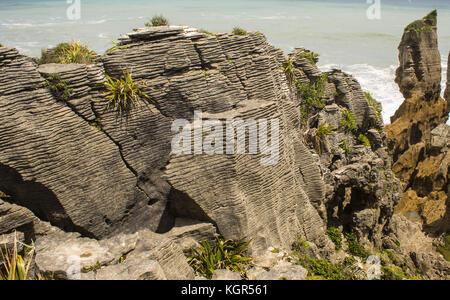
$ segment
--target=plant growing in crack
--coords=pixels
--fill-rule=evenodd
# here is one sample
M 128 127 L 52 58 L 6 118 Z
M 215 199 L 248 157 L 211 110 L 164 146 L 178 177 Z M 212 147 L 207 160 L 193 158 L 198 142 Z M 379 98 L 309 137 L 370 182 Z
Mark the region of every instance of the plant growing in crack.
M 117 116 L 121 118 L 126 117 L 127 118 L 132 110 L 143 105 L 154 101 L 142 90 L 149 87 L 142 83 L 134 81 L 130 72 L 126 71 L 119 79 L 112 79 L 109 75 L 105 74 L 107 81 L 103 84 L 106 89 L 105 95 L 108 99 L 105 109 L 107 111 L 115 111 Z
M 61 75 L 56 74 L 52 74 L 49 78 L 46 79 L 44 84 L 43 85 L 44 87 L 48 87 L 53 96 L 57 99 L 63 101 L 68 101 L 70 98 L 73 92 L 73 88 L 69 87 L 70 82 L 66 81 L 63 81 L 60 76 Z
M 316 135 L 319 140 L 324 140 L 326 136 L 328 136 L 334 134 L 334 127 L 330 125 L 327 125 L 326 122 L 325 123 L 321 123 L 318 128 Z

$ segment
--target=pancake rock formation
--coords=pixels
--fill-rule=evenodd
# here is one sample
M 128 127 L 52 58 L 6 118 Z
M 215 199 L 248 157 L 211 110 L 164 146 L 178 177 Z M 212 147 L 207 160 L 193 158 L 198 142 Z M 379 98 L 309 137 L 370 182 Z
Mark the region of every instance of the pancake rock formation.
M 0 208 L 0 232 L 8 242 L 15 230 L 24 242 L 36 241 L 35 269 L 38 274 L 65 279 L 196 279 L 185 258 L 199 241 L 212 241 L 218 234 L 228 239 L 250 239 L 249 253 L 262 262 L 272 261 L 274 253 L 266 249 L 289 249 L 298 238 L 308 241 L 310 256 L 343 262 L 344 257 L 336 254 L 335 245 L 326 232 L 329 227 L 355 234 L 357 240 L 375 249 L 398 242 L 402 233 L 391 220 L 402 193 L 400 182 L 391 170 L 392 159 L 388 152 L 388 140 L 383 130 L 380 104 L 364 91 L 353 77 L 338 70 L 323 73 L 316 66 L 317 56 L 309 50 L 297 47 L 286 59 L 281 50 L 268 44 L 263 34 L 256 32 L 239 35 L 220 33 L 214 35 L 184 26 L 142 27 L 122 36 L 116 46 L 91 64 L 36 64 L 35 60 L 19 54 L 15 49 L 0 47 Z M 140 82 L 151 103 L 131 110 L 128 116 L 119 119 L 116 112 L 107 109 L 108 100 L 104 85 L 108 76 L 117 79 L 129 72 L 135 82 Z M 265 262 L 255 266 L 250 278 L 274 278 L 305 279 L 307 270 L 283 256 L 283 261 L 268 272 Z M 412 74 L 400 84 L 409 90 L 412 83 L 421 82 L 421 89 L 433 100 L 437 88 L 428 82 L 437 78 L 433 70 L 425 78 Z M 186 130 L 194 147 L 203 146 L 200 152 L 178 152 L 173 146 L 182 129 Z M 221 135 L 211 143 L 211 132 L 226 132 L 242 121 L 248 125 L 247 131 L 232 130 L 231 138 Z M 260 131 L 258 150 L 251 153 L 252 136 L 246 136 L 253 123 Z M 395 147 L 394 160 L 409 149 L 409 142 Z M 236 278 L 222 269 L 214 278 Z M 431 135 L 441 145 L 442 128 Z M 54 92 L 55 79 L 66 93 Z M 244 152 L 236 151 L 241 141 L 245 142 Z M 207 153 L 207 140 L 215 151 Z M 270 125 L 261 135 L 264 122 Z M 412 135 L 401 131 L 399 137 Z M 410 111 L 410 106 L 404 105 L 403 110 Z M 77 258 L 74 270 L 73 255 Z M 421 122 L 416 127 L 423 131 Z

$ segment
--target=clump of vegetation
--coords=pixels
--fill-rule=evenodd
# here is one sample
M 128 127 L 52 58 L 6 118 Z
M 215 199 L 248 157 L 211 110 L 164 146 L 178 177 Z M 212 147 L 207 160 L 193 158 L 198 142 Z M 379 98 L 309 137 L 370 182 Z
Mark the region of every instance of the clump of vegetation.
M 31 258 L 34 252 L 34 247 L 30 247 L 27 256 L 28 256 L 27 263 L 18 253 L 17 242 L 15 239 L 12 251 L 6 247 L 5 247 L 4 251 L 0 246 L 0 257 L 2 261 L 0 264 L 0 280 L 27 280 L 32 260 Z
M 354 275 L 341 264 L 333 264 L 325 260 L 321 259 L 316 259 L 306 256 L 298 256 L 295 263 L 300 265 L 304 267 L 308 272 L 308 279 L 313 279 L 317 280 L 321 279 L 328 280 L 352 280 L 356 279 Z
M 369 140 L 365 135 L 361 134 L 358 137 L 358 139 L 363 145 L 367 147 L 371 147 L 371 144 Z
M 369 254 L 362 245 L 358 242 L 355 234 L 353 233 L 346 233 L 345 236 L 346 239 L 348 244 L 348 252 L 354 256 L 361 257 L 359 258 L 366 259 L 369 255 Z
M 428 32 L 432 30 L 432 25 L 430 24 L 436 24 L 437 20 L 437 12 L 438 11 L 434 10 L 422 19 L 421 20 L 417 20 L 408 25 L 405 29 L 405 31 L 415 31 L 419 33 L 423 32 L 424 31 Z
M 345 154 L 348 155 L 352 153 L 352 151 L 347 140 L 343 140 L 339 146 L 343 151 L 344 149 Z
M 308 242 L 303 238 L 301 237 L 297 237 L 295 241 L 292 245 L 291 247 L 292 251 L 299 253 L 303 252 L 303 251 L 308 249 L 310 246 Z
M 145 23 L 145 26 L 150 27 L 155 26 L 153 27 L 160 26 L 167 26 L 169 25 L 169 21 L 164 16 L 160 15 L 155 15 L 149 22 Z
M 335 245 L 335 249 L 337 253 L 341 248 L 342 250 L 342 233 L 335 227 L 329 227 L 327 230 L 327 234 L 328 236 Z
M 1 43 L 0 42 L 0 47 L 4 47 L 5 46 Z
M 101 268 L 101 264 L 100 261 L 97 261 L 96 264 L 95 264 L 91 266 L 84 266 L 81 270 L 81 272 L 86 273 L 97 270 Z
M 381 269 L 382 272 L 381 277 L 382 280 L 398 280 L 409 279 L 409 276 L 406 275 L 400 267 L 394 266 L 382 266 Z
M 65 64 L 69 64 L 73 63 L 78 64 L 90 64 L 95 62 L 95 58 L 97 55 L 94 51 L 90 50 L 87 46 L 82 44 L 78 41 L 74 41 L 69 43 L 62 43 L 58 44 L 55 48 L 42 51 L 42 55 L 40 61 L 39 59 L 39 64 L 54 63 Z
M 303 125 L 306 121 L 306 117 L 310 111 L 313 111 L 317 109 L 322 109 L 325 105 L 324 101 L 322 98 L 325 90 L 325 86 L 328 80 L 326 74 L 321 74 L 323 75 L 312 83 L 303 84 L 299 81 L 297 81 L 297 91 L 301 98 L 300 108 L 302 120 Z
M 72 95 L 73 89 L 69 87 L 70 82 L 66 81 L 63 81 L 60 76 L 61 75 L 56 74 L 52 74 L 49 78 L 47 78 L 44 84 L 44 86 L 49 88 L 52 94 L 56 99 L 64 101 L 68 101 Z
M 202 70 L 203 76 L 204 74 L 205 79 L 208 78 L 208 74 L 206 70 Z
M 201 241 L 199 249 L 191 248 L 193 254 L 188 259 L 189 264 L 197 273 L 211 280 L 215 270 L 220 269 L 225 269 L 234 271 L 240 274 L 242 278 L 247 278 L 247 273 L 245 267 L 251 260 L 251 258 L 247 256 L 247 251 L 250 241 L 246 241 L 243 239 L 235 240 L 231 239 L 225 240 L 223 238 L 217 237 L 215 241 L 211 244 L 207 241 Z
M 301 53 L 301 57 L 303 57 L 309 60 L 312 64 L 316 64 L 318 60 L 319 54 L 316 53 L 311 51 L 306 51 Z
M 450 261 L 450 234 L 449 234 L 445 236 L 444 241 L 444 245 L 442 246 L 437 247 L 437 251 L 442 254 L 447 261 Z
M 113 41 L 110 42 L 113 44 L 113 47 L 110 48 L 106 50 L 106 53 L 110 53 L 117 50 L 122 49 L 128 49 L 131 47 L 128 45 L 121 45 L 120 43 Z
M 356 130 L 357 128 L 357 124 L 355 120 L 355 115 L 351 113 L 347 108 L 346 110 L 344 110 L 342 115 L 341 118 L 341 123 L 344 130 L 345 131 L 349 131 L 351 132 Z
M 207 35 L 215 35 L 209 31 L 208 31 L 204 29 L 200 29 L 199 32 L 202 33 L 206 34 Z
M 318 128 L 316 135 L 319 140 L 323 140 L 326 136 L 334 134 L 334 130 L 333 126 L 329 125 L 328 127 L 326 123 L 321 123 Z
M 133 81 L 131 74 L 127 71 L 123 76 L 116 80 L 112 79 L 111 77 L 106 74 L 107 82 L 103 84 L 106 89 L 105 95 L 109 100 L 107 104 L 105 109 L 115 111 L 120 118 L 124 116 L 127 117 L 133 108 L 140 107 L 143 102 L 142 100 L 144 99 L 149 102 L 153 101 L 144 91 L 143 93 L 143 88 L 147 88 L 147 86 L 143 84 Z
M 4 192 L 0 190 L 0 199 L 5 198 L 10 198 L 10 196 L 5 193 Z
M 377 103 L 374 98 L 373 98 L 369 92 L 364 92 L 365 96 L 368 101 L 369 105 L 374 109 L 376 118 L 378 121 L 381 117 L 382 108 Z
M 100 122 L 100 118 L 96 117 L 94 120 L 89 122 L 89 125 L 93 127 L 97 130 L 102 132 L 103 130 L 103 129 Z
M 232 34 L 237 35 L 242 35 L 240 36 L 247 35 L 247 31 L 239 27 L 234 27 L 232 31 Z
M 343 264 L 345 265 L 343 266 L 350 266 L 354 265 L 357 261 L 353 256 L 347 256 L 344 260 Z
M 409 24 L 405 29 L 405 31 L 414 31 L 420 33 L 423 31 L 430 32 L 432 29 L 432 27 L 424 22 L 423 20 L 417 20 Z
M 291 58 L 287 58 L 283 64 L 283 72 L 284 72 L 289 83 L 290 84 L 294 84 L 296 80 L 295 77 L 295 72 L 298 70 L 294 67 L 293 63 L 293 59 Z

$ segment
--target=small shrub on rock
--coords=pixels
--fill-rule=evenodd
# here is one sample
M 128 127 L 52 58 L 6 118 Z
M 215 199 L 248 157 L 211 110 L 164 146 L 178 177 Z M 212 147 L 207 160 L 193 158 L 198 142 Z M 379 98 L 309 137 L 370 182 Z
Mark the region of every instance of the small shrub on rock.
M 232 31 L 232 34 L 236 35 L 240 35 L 242 36 L 247 35 L 247 31 L 239 27 L 234 27 Z
M 247 278 L 247 273 L 245 267 L 251 260 L 251 258 L 247 256 L 247 251 L 250 241 L 246 241 L 243 239 L 236 240 L 230 239 L 226 240 L 218 237 L 212 244 L 207 241 L 200 242 L 200 246 L 198 249 L 190 248 L 193 253 L 188 259 L 189 264 L 197 273 L 211 280 L 215 270 L 220 269 L 225 269 L 234 271 L 240 274 L 242 278 Z
M 44 50 L 42 51 L 42 55 L 40 61 L 39 59 L 39 64 L 55 63 L 64 64 L 91 64 L 95 62 L 95 58 L 97 55 L 94 51 L 90 50 L 87 46 L 82 44 L 78 40 L 70 43 L 62 43 L 58 44 L 55 48 Z
M 164 26 L 168 26 L 169 24 L 169 23 L 168 19 L 167 19 L 161 15 L 155 15 L 150 21 L 150 22 L 145 23 L 145 26 L 149 27 Z
M 109 100 L 106 106 L 105 110 L 115 111 L 120 118 L 127 117 L 134 108 L 141 106 L 144 100 L 150 102 L 152 101 L 150 97 L 144 92 L 143 93 L 143 88 L 147 87 L 146 85 L 133 81 L 131 74 L 127 71 L 123 76 L 116 80 L 112 79 L 111 77 L 106 74 L 107 82 L 103 84 L 106 89 L 105 95 Z

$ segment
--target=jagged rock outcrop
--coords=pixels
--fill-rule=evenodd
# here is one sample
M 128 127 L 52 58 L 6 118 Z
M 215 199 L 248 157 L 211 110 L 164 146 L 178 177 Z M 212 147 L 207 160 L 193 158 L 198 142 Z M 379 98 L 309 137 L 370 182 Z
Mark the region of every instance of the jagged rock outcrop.
M 445 124 L 448 118 L 449 108 L 448 103 L 440 97 L 441 67 L 437 41 L 436 24 L 437 15 L 435 10 L 423 19 L 412 23 L 406 27 L 399 48 L 399 56 L 400 64 L 396 74 L 396 80 L 404 96 L 405 100 L 391 119 L 392 124 L 386 126 L 385 130 L 390 142 L 394 163 L 392 168 L 396 175 L 404 184 L 404 194 L 396 210 L 412 218 L 416 218 L 428 226 L 429 231 L 443 230 L 440 221 L 445 213 L 448 187 L 448 128 Z
M 364 92 L 354 78 L 338 70 L 322 73 L 315 65 L 316 59 L 305 49 L 296 49 L 289 57 L 295 69 L 292 83 L 284 68 L 286 61 L 281 50 L 269 45 L 261 33 L 251 32 L 244 36 L 224 34 L 208 35 L 191 28 L 172 26 L 139 29 L 121 37 L 119 45 L 91 65 L 38 65 L 12 48 L 0 48 L 0 99 L 0 191 L 10 196 L 1 200 L 16 210 L 7 210 L 0 223 L 6 234 L 15 229 L 26 232 L 29 236 L 37 235 L 37 225 L 31 221 L 24 224 L 10 221 L 12 213 L 23 208 L 27 215 L 69 232 L 50 232 L 36 241 L 36 265 L 39 273 L 67 278 L 72 253 L 82 258 L 81 267 L 90 272 L 81 275 L 91 279 L 194 279 L 193 271 L 189 269 L 184 256 L 196 242 L 218 233 L 227 238 L 251 238 L 250 251 L 255 255 L 271 246 L 288 250 L 298 235 L 308 241 L 317 256 L 334 256 L 334 245 L 325 232 L 327 226 L 336 226 L 345 231 L 355 231 L 360 240 L 380 245 L 382 233 L 400 196 L 399 184 L 390 170 L 391 161 L 387 151 L 379 104 Z M 210 121 L 256 121 L 260 130 L 264 120 L 269 122 L 266 145 L 259 143 L 257 154 L 249 154 L 251 137 L 245 137 L 247 152 L 238 154 L 176 153 L 171 145 L 177 133 L 173 128 L 174 121 L 181 119 L 190 136 L 193 130 L 194 142 L 208 138 L 211 131 L 203 128 Z M 108 100 L 104 93 L 105 73 L 117 79 L 128 71 L 136 82 L 142 82 L 153 103 L 131 112 L 127 119 L 119 119 L 114 111 L 105 109 Z M 271 273 L 263 273 L 265 278 L 283 276 L 298 278 L 307 276 L 300 266 L 281 265 Z M 191 226 L 201 222 L 210 224 L 197 230 L 178 225 L 180 218 L 193 219 Z M 56 93 L 52 88 L 55 78 L 68 93 Z M 233 130 L 232 149 L 236 150 L 240 133 Z M 216 150 L 225 148 L 214 139 Z M 222 122 L 218 127 L 227 132 L 226 123 Z M 272 119 L 277 121 L 279 132 L 275 131 Z M 198 111 L 202 111 L 202 121 L 197 120 Z M 56 231 L 49 226 L 39 231 Z M 322 125 L 331 126 L 327 134 Z M 202 132 L 196 137 L 195 130 L 202 128 Z M 33 224 L 24 230 L 22 225 Z
M 326 78 L 326 83 L 321 94 L 323 103 L 315 108 L 311 108 L 305 117 L 306 122 L 302 128 L 307 145 L 318 154 L 318 159 L 324 179 L 326 189 L 324 201 L 314 203 L 323 218 L 329 226 L 336 226 L 347 232 L 355 231 L 362 240 L 380 245 L 383 228 L 389 220 L 401 194 L 401 187 L 391 170 L 391 160 L 387 152 L 386 137 L 382 130 L 383 124 L 380 113 L 382 106 L 369 95 L 363 92 L 359 84 L 353 77 L 338 70 L 333 70 L 323 74 L 316 66 L 314 61 L 308 59 L 304 49 L 298 48 L 290 56 L 294 64 L 300 71 L 296 75 L 302 87 L 310 85 Z M 354 119 L 354 128 L 349 130 L 346 126 L 347 116 Z M 363 144 L 361 136 L 368 140 Z M 301 91 L 297 97 L 302 98 Z M 320 92 L 318 87 L 315 92 Z
M 437 46 L 438 42 L 437 29 L 437 11 L 435 10 L 426 16 L 421 20 L 417 20 L 406 27 L 399 47 L 399 59 L 400 65 L 396 72 L 396 82 L 399 86 L 400 90 L 406 99 L 415 97 L 416 92 L 418 97 L 424 97 L 428 100 L 436 100 L 440 96 L 441 68 L 440 54 Z M 392 119 L 392 123 L 399 117 L 396 113 Z
M 385 236 L 383 240 L 383 248 L 391 250 L 394 255 L 395 260 L 402 263 L 411 270 L 420 270 L 425 279 L 440 280 L 450 280 L 450 262 L 446 261 L 442 256 L 434 251 L 434 240 L 426 235 L 423 231 L 422 224 L 411 221 L 401 214 L 396 214 L 391 218 L 389 225 L 386 229 Z

